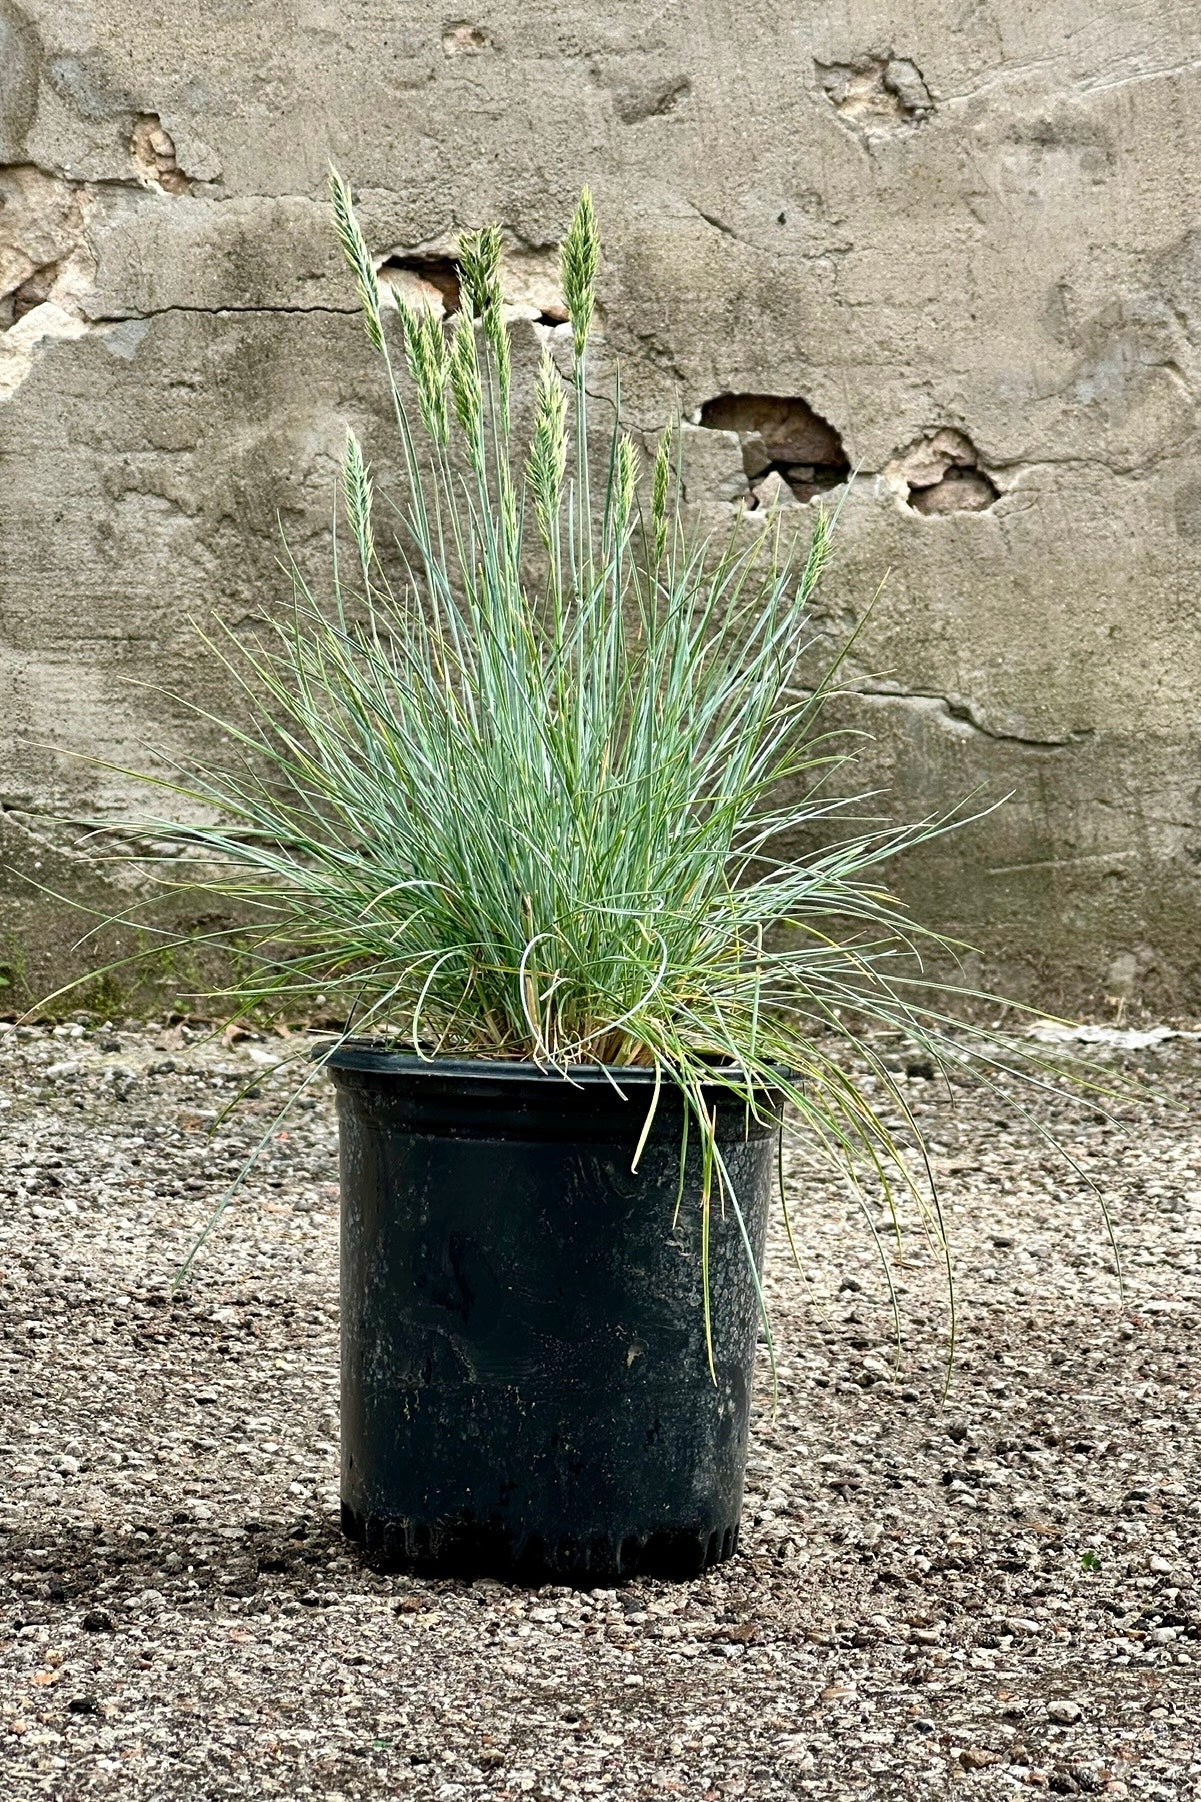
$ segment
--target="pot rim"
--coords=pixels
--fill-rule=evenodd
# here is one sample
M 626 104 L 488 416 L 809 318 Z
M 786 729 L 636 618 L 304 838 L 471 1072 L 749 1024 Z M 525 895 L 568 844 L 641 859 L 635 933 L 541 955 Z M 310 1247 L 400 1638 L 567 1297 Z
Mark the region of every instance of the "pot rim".
M 527 1060 L 426 1056 L 390 1050 L 376 1040 L 350 1039 L 317 1044 L 311 1052 L 312 1061 L 322 1061 L 326 1067 L 436 1079 L 555 1083 L 589 1087 L 602 1085 L 608 1088 L 630 1086 L 654 1088 L 657 1076 L 664 1087 L 675 1086 L 669 1072 L 648 1066 L 584 1064 L 548 1068 Z M 745 1074 L 737 1065 L 714 1065 L 712 1080 L 718 1087 L 727 1087 L 726 1078 L 744 1078 Z M 771 1082 L 759 1079 L 754 1086 L 763 1092 L 771 1089 Z

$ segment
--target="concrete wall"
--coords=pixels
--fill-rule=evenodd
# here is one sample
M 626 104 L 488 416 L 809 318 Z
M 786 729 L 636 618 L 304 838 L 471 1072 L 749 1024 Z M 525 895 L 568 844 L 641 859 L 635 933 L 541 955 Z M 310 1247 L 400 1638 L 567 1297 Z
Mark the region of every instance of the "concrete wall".
M 1177 1010 L 1201 1001 L 1201 651 L 1201 494 L 1196 401 L 1201 375 L 1201 15 L 1193 0 L 805 0 L 583 5 L 513 0 L 454 17 L 400 0 L 182 0 L 162 14 L 130 0 L 0 0 L 0 834 L 6 859 L 48 885 L 93 892 L 85 866 L 21 809 L 122 808 L 129 784 L 76 754 L 144 765 L 195 735 L 178 706 L 129 678 L 196 694 L 213 685 L 186 622 L 215 605 L 234 621 L 281 598 L 276 514 L 301 558 L 320 566 L 344 421 L 379 439 L 379 392 L 331 234 L 323 188 L 330 156 L 355 183 L 370 238 L 396 284 L 445 283 L 444 256 L 459 228 L 500 219 L 529 344 L 555 315 L 551 255 L 582 181 L 594 185 L 606 240 L 602 320 L 635 423 L 651 431 L 680 404 L 689 417 L 689 496 L 717 521 L 780 496 L 800 523 L 806 497 L 860 466 L 826 607 L 833 626 L 858 616 L 886 570 L 893 571 L 852 673 L 863 694 L 845 712 L 875 735 L 866 757 L 902 812 L 943 804 L 976 785 L 1009 804 L 901 874 L 916 909 L 983 946 L 985 975 L 1069 1005 L 1122 994 Z M 35 988 L 68 962 L 60 913 L 11 874 L 0 879 L 0 962 Z

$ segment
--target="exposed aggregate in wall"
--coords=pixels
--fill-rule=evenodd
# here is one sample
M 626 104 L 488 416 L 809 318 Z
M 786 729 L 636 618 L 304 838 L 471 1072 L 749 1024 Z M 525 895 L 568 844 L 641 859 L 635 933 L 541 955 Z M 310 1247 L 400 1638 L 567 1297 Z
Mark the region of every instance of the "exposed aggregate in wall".
M 1181 1011 L 1201 1002 L 1201 518 L 1197 402 L 1201 373 L 1201 13 L 1181 0 L 1026 7 L 995 0 L 677 7 L 494 4 L 451 19 L 405 0 L 310 0 L 301 8 L 185 2 L 157 15 L 128 0 L 0 0 L 0 854 L 25 875 L 81 894 L 93 880 L 53 817 L 125 808 L 129 781 L 86 760 L 143 765 L 196 737 L 182 700 L 223 700 L 188 623 L 216 606 L 235 626 L 283 600 L 278 525 L 306 570 L 323 569 L 336 458 L 347 420 L 366 433 L 387 474 L 387 415 L 329 227 L 323 185 L 331 156 L 351 179 L 388 289 L 454 314 L 456 232 L 497 217 L 506 233 L 506 295 L 519 363 L 563 331 L 554 248 L 584 180 L 596 190 L 605 236 L 599 396 L 619 363 L 629 420 L 648 436 L 679 413 L 688 504 L 717 529 L 760 530 L 767 513 L 803 530 L 817 501 L 843 498 L 840 559 L 816 623 L 835 641 L 891 574 L 849 668 L 844 720 L 868 732 L 863 786 L 890 785 L 896 812 L 938 811 L 969 791 L 1010 802 L 901 873 L 918 911 L 982 945 L 982 973 L 1067 1005 L 1133 1000 Z M 69 962 L 58 912 L 11 869 L 0 877 L 0 972 L 35 987 Z

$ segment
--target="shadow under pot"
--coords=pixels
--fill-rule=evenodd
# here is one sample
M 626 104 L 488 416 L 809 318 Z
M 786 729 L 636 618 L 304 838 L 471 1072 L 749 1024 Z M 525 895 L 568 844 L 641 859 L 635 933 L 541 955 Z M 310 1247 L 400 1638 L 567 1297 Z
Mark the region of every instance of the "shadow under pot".
M 342 1526 L 376 1561 L 442 1575 L 595 1585 L 642 1575 L 687 1579 L 733 1554 L 738 1542 L 758 1313 L 751 1257 L 760 1271 L 779 1123 L 779 1097 L 765 1089 L 753 1114 L 716 1083 L 705 1090 L 747 1237 L 732 1206 L 714 1194 L 710 1213 L 709 1277 L 716 1383 L 710 1370 L 704 1333 L 700 1135 L 691 1123 L 680 1185 L 685 1111 L 680 1093 L 665 1079 L 636 1173 L 630 1168 L 655 1094 L 653 1072 L 578 1067 L 568 1079 L 523 1063 L 418 1059 L 347 1042 L 329 1057 L 341 1124 Z

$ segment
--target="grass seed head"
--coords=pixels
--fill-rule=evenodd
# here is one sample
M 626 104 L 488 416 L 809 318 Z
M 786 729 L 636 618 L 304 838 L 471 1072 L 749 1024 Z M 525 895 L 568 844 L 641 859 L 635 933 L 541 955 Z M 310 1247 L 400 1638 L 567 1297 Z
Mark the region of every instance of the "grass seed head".
M 618 536 L 623 535 L 633 517 L 637 496 L 637 486 L 640 462 L 638 449 L 631 437 L 627 433 L 620 438 L 617 448 L 614 478 L 614 513 Z
M 358 552 L 365 585 L 376 556 L 372 522 L 373 484 L 360 442 L 354 432 L 348 429 L 342 467 L 342 480 L 346 512 Z
M 476 328 L 469 310 L 463 307 L 456 317 L 450 351 L 450 383 L 455 413 L 466 440 L 473 467 L 479 468 L 482 460 L 483 390 L 476 345 Z
M 435 445 L 444 449 L 449 439 L 449 414 L 447 392 L 451 371 L 450 358 L 442 325 L 427 304 L 417 309 L 402 301 L 399 305 L 403 327 L 408 365 L 417 389 L 419 407 L 424 425 Z
M 461 235 L 459 242 L 459 265 L 461 290 L 468 310 L 474 318 L 486 319 L 490 312 L 499 312 L 502 302 L 500 279 L 501 237 L 499 226 L 492 225 Z
M 381 295 L 375 265 L 355 215 L 349 186 L 332 167 L 329 180 L 336 230 L 345 259 L 355 276 L 366 332 L 374 348 L 382 352 L 385 346 L 381 314 Z
M 672 445 L 672 431 L 670 426 L 664 430 L 659 439 L 655 456 L 652 485 L 652 503 L 653 561 L 656 568 L 662 561 L 666 549 L 668 504 L 672 469 L 671 457 Z
M 566 417 L 566 398 L 561 379 L 550 352 L 544 349 L 539 369 L 536 401 L 534 434 L 527 463 L 527 478 L 541 535 L 549 547 L 553 524 L 558 518 L 561 507 L 567 455 Z
M 600 242 L 596 216 L 590 191 L 586 186 L 582 191 L 574 217 L 561 249 L 561 275 L 562 289 L 572 325 L 574 355 L 577 362 L 583 357 L 592 323 L 595 303 L 595 284 L 599 266 Z

